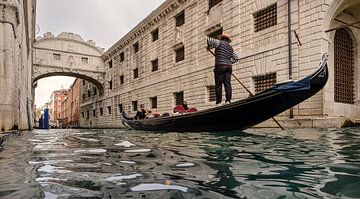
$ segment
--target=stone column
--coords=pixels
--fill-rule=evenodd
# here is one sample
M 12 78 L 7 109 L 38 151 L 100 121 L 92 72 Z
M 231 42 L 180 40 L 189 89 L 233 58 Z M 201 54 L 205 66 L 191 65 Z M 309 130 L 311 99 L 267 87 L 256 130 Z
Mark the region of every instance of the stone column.
M 5 131 L 13 128 L 17 126 L 15 123 L 16 101 L 15 97 L 16 95 L 15 77 L 16 71 L 16 59 L 15 55 L 16 43 L 16 28 L 18 24 L 17 9 L 17 5 L 16 1 L 10 1 L 0 0 L 0 131 Z

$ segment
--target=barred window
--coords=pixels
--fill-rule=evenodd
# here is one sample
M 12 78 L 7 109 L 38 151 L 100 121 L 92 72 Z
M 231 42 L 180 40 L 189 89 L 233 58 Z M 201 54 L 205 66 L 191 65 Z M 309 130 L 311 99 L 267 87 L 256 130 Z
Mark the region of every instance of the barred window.
M 133 45 L 134 53 L 137 53 L 139 50 L 139 43 L 137 42 L 134 44 Z
M 138 107 L 138 105 L 137 101 L 132 101 L 132 109 L 133 111 L 137 111 Z
M 107 108 L 108 110 L 108 114 L 111 114 L 111 106 L 108 106 Z
M 154 59 L 156 60 L 151 61 L 152 69 L 151 71 L 153 72 L 158 70 L 158 59 Z
M 150 100 L 151 108 L 157 108 L 157 97 L 151 97 Z
M 253 14 L 254 18 L 254 26 L 255 32 L 257 32 L 265 29 L 275 25 L 277 24 L 277 5 L 276 3 L 266 8 L 256 12 Z
M 93 90 L 94 96 L 98 95 L 97 94 L 97 88 L 94 87 Z
M 61 55 L 57 53 L 53 53 L 53 60 L 60 61 L 61 59 Z
M 138 78 L 138 74 L 139 76 L 138 72 L 138 68 L 134 68 L 136 69 L 133 69 L 133 75 L 134 79 Z
M 354 102 L 354 95 L 355 91 L 354 86 L 354 44 L 350 34 L 348 30 L 343 28 L 336 31 L 335 35 L 334 48 L 334 57 L 335 61 L 334 68 L 334 75 L 335 79 L 334 84 L 334 98 L 335 102 L 351 104 L 355 103 Z
M 223 1 L 221 0 L 209 0 L 209 10 L 213 7 Z
M 124 75 L 122 75 L 118 78 L 120 79 L 120 83 L 121 85 L 124 84 Z
M 120 53 L 119 57 L 120 55 L 120 62 L 123 62 L 125 60 L 124 53 L 123 51 L 122 53 Z
M 121 104 L 118 105 L 119 113 L 122 113 L 123 111 L 123 105 Z
M 219 39 L 219 36 L 223 34 L 223 28 L 219 28 L 221 29 L 218 29 L 208 34 L 208 38 L 209 37 L 216 39 Z
M 255 84 L 255 92 L 256 94 L 261 92 L 267 89 L 272 87 L 275 83 L 276 85 L 276 73 L 272 73 L 270 74 L 265 75 L 254 77 L 253 77 Z
M 111 59 L 108 63 L 110 69 L 111 68 L 113 67 L 113 63 Z
M 175 16 L 176 26 L 177 27 L 179 27 L 185 23 L 185 12 L 184 10 L 182 11 Z
M 87 57 L 81 57 L 81 63 L 86 64 L 88 64 L 89 60 Z
M 183 103 L 184 99 L 184 92 L 182 91 L 183 92 L 178 92 L 174 93 L 175 105 L 181 105 Z
M 175 50 L 175 62 L 179 62 L 185 59 L 185 50 L 183 45 L 182 47 L 180 47 L 176 49 Z
M 152 37 L 152 41 L 154 42 L 159 39 L 159 32 L 158 28 L 156 29 L 151 32 Z
M 215 86 L 213 85 L 209 86 L 207 86 L 208 100 L 208 102 L 212 102 L 216 101 L 216 97 Z

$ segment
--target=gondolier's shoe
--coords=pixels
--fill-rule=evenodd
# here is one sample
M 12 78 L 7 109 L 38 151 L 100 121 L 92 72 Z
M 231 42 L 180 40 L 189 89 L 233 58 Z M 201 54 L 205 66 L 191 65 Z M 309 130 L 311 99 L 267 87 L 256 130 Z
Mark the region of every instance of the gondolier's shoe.
M 216 106 L 217 107 L 221 106 L 222 104 L 221 103 L 217 103 Z
M 224 102 L 226 103 L 224 104 L 230 104 L 232 102 L 229 100 Z

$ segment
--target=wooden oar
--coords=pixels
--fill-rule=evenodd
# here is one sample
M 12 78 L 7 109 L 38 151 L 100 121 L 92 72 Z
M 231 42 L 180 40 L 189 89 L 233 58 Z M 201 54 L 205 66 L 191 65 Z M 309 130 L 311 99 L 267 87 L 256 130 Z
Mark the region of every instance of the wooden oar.
M 235 76 L 232 72 L 232 75 L 241 85 L 250 95 L 250 96 L 254 96 L 248 88 L 247 90 L 247 87 Z M 273 121 L 283 130 L 285 130 L 280 124 L 274 117 L 272 117 Z M 215 53 L 209 49 L 207 48 L 208 51 L 214 56 L 215 56 Z

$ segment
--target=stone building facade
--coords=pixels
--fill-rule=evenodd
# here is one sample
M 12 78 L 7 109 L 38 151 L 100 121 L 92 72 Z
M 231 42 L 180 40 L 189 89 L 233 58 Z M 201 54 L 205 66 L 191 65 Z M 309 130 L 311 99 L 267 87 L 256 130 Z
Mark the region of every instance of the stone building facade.
M 242 0 L 238 1 L 226 0 L 167 0 L 127 34 L 103 54 L 106 70 L 103 95 L 94 95 L 92 86 L 85 81 L 82 85 L 81 92 L 83 96 L 80 121 L 82 127 L 121 127 L 120 114 L 122 110 L 134 114 L 140 103 L 158 112 L 169 112 L 179 101 L 186 100 L 188 104 L 201 110 L 215 106 L 214 97 L 213 56 L 205 49 L 207 36 L 215 36 L 225 32 L 232 35 L 232 46 L 240 57 L 240 61 L 233 65 L 233 72 L 254 94 L 279 82 L 299 79 L 309 74 L 317 68 L 323 53 L 329 53 L 329 66 L 330 78 L 324 89 L 311 98 L 277 116 L 284 126 L 319 127 L 340 126 L 346 118 L 357 119 L 360 115 L 359 95 L 360 83 L 359 70 L 356 66 L 359 61 L 359 40 L 360 2 L 351 0 Z M 250 95 L 233 79 L 233 100 L 243 99 Z M 275 125 L 267 122 L 266 127 Z
M 27 129 L 31 128 L 32 124 L 33 85 L 32 82 L 32 46 L 35 35 L 35 26 L 36 0 L 0 0 L 0 91 L 1 95 L 0 100 L 0 131 L 6 131 L 12 129 Z
M 48 105 L 50 120 L 50 124 L 58 127 L 61 120 L 62 105 L 68 95 L 69 91 L 68 89 L 63 89 L 62 87 L 62 89 L 54 91 L 52 93 L 49 100 Z
M 61 115 L 61 127 L 79 127 L 79 123 L 80 103 L 80 88 L 81 80 L 77 77 L 74 82 L 68 91 L 68 94 L 62 104 Z

